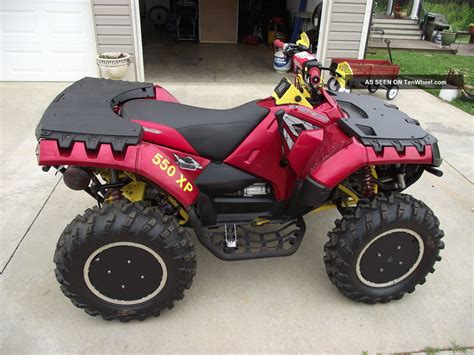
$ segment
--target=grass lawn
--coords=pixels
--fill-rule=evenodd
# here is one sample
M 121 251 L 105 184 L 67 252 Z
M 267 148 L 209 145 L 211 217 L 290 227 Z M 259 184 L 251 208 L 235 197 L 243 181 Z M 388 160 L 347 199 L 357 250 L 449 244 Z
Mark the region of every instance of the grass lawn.
M 400 74 L 417 75 L 443 75 L 447 74 L 450 68 L 456 68 L 460 73 L 464 74 L 464 81 L 466 85 L 474 86 L 474 56 L 462 56 L 445 53 L 409 51 L 405 50 L 392 50 L 393 63 L 400 64 Z M 457 98 L 450 103 L 474 116 L 474 103 Z M 368 59 L 388 59 L 388 54 L 387 49 L 369 48 L 366 57 Z M 440 90 L 434 89 L 430 89 L 425 90 L 437 96 Z

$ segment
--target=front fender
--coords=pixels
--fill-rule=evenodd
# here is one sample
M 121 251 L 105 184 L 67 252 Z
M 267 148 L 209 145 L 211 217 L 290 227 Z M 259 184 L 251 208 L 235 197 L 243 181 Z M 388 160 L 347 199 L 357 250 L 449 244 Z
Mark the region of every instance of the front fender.
M 349 176 L 364 166 L 369 165 L 402 164 L 411 164 L 432 165 L 433 161 L 432 146 L 426 145 L 424 152 L 420 153 L 414 146 L 405 147 L 405 152 L 399 152 L 393 147 L 385 147 L 382 153 L 376 153 L 373 148 L 365 146 L 359 142 L 353 137 L 352 142 L 325 159 L 311 170 L 310 177 L 320 184 L 329 188 L 333 188 Z
M 53 166 L 70 165 L 123 170 L 140 175 L 149 180 L 171 195 L 186 208 L 195 202 L 199 193 L 198 189 L 194 183 L 193 178 L 176 164 L 174 159 L 169 152 L 157 146 L 144 142 L 134 146 L 129 146 L 124 152 L 118 153 L 113 151 L 110 145 L 106 144 L 102 144 L 97 150 L 93 151 L 86 150 L 85 143 L 76 141 L 70 149 L 61 149 L 55 140 L 41 140 L 39 144 L 38 157 L 38 164 L 42 166 Z

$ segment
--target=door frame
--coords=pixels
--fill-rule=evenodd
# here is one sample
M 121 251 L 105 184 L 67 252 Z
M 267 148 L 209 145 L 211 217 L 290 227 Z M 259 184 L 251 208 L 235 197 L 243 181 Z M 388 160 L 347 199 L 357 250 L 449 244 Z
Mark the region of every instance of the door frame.
M 142 43 L 141 28 L 141 20 L 140 15 L 139 0 L 131 0 L 130 6 L 131 12 L 131 18 L 133 39 L 133 43 L 135 55 L 135 61 L 136 81 L 145 82 L 144 64 Z

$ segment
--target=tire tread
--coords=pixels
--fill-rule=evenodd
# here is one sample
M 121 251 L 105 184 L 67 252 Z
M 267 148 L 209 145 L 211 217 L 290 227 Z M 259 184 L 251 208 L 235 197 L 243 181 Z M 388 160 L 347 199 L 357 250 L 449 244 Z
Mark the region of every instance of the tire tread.
M 407 194 L 392 193 L 388 195 L 377 194 L 372 200 L 361 199 L 354 211 L 343 215 L 342 219 L 335 221 L 335 228 L 328 235 L 329 239 L 326 243 L 324 261 L 329 279 L 343 295 L 355 301 L 369 304 L 378 303 L 384 303 L 402 298 L 405 293 L 411 293 L 415 290 L 414 286 L 394 294 L 381 297 L 374 297 L 357 291 L 352 282 L 349 274 L 350 263 L 353 252 L 363 242 L 363 238 L 379 227 L 395 220 L 402 221 L 407 211 L 407 205 L 411 206 L 409 218 L 420 224 L 424 224 L 429 231 L 438 254 L 445 244 L 440 240 L 444 235 L 443 231 L 439 229 L 439 220 L 427 205 Z M 396 205 L 394 217 L 390 215 L 390 205 Z M 355 225 L 363 226 L 366 233 L 359 233 Z M 424 284 L 426 280 L 424 276 L 418 280 L 417 284 Z M 374 212 L 379 214 L 380 222 L 374 217 Z M 434 262 L 441 260 L 441 256 L 437 255 Z M 435 270 L 430 268 L 429 273 Z
M 193 278 L 196 273 L 196 255 L 194 251 L 194 244 L 186 230 L 180 227 L 175 219 L 170 216 L 165 216 L 158 208 L 148 207 L 143 203 L 130 203 L 123 200 L 113 205 L 107 203 L 100 208 L 87 209 L 82 215 L 76 216 L 73 220 L 64 230 L 57 243 L 56 249 L 53 260 L 56 265 L 55 274 L 64 295 L 69 298 L 76 307 L 84 309 L 87 314 L 94 316 L 100 315 L 103 319 L 108 320 L 118 319 L 125 322 L 135 319 L 144 320 L 150 316 L 159 316 L 162 310 L 173 308 L 175 300 L 181 300 L 184 296 L 184 290 L 189 289 L 192 284 Z M 103 232 L 108 233 L 115 229 L 130 230 L 135 223 L 139 223 L 140 216 L 146 217 L 135 233 L 146 233 L 149 239 L 161 244 L 164 249 L 171 254 L 173 259 L 178 261 L 179 279 L 177 283 L 177 287 L 171 300 L 154 308 L 142 312 L 138 311 L 132 314 L 111 313 L 89 306 L 80 295 L 73 292 L 71 274 L 67 267 L 71 262 L 71 256 L 91 238 L 98 238 L 93 234 L 98 228 L 97 224 L 100 220 Z M 125 218 L 120 218 L 119 214 L 126 214 Z M 124 221 L 121 225 L 117 226 L 117 221 Z

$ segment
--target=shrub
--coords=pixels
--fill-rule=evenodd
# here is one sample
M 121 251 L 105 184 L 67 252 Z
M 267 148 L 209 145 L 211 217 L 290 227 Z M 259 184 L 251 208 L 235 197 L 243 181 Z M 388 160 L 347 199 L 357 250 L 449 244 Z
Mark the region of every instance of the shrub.
M 452 26 L 454 31 L 467 31 L 469 24 L 474 22 L 474 6 L 472 6 L 472 0 L 424 0 L 423 5 L 426 12 L 432 12 L 445 15 Z M 387 8 L 388 0 L 376 0 L 378 5 L 375 11 L 377 13 L 385 13 Z M 414 0 L 398 0 L 399 4 L 406 9 L 410 9 Z M 394 0 L 393 3 L 397 2 L 397 0 Z
M 466 31 L 470 23 L 474 21 L 474 7 L 471 6 L 470 1 L 450 0 L 424 0 L 423 4 L 425 11 L 437 13 L 442 14 L 446 16 L 454 31 Z

